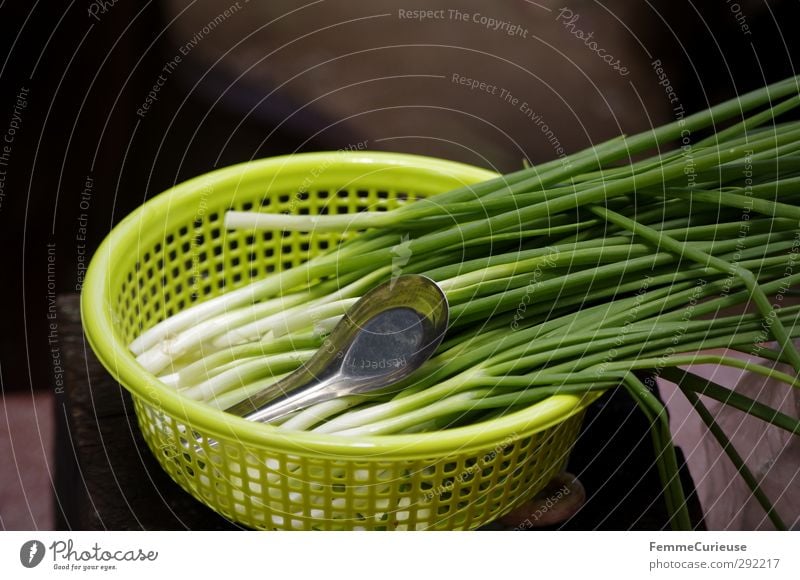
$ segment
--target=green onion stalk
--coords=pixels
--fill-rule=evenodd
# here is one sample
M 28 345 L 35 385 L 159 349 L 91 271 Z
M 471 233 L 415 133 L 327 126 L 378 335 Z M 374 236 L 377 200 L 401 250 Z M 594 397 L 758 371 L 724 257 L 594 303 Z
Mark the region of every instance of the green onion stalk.
M 313 406 L 283 420 L 278 427 L 347 436 L 388 435 L 463 426 L 518 411 L 558 393 L 582 394 L 623 387 L 647 416 L 673 527 L 690 527 L 665 409 L 654 393 L 654 376 L 675 380 L 719 440 L 725 439 L 697 395 L 719 399 L 779 428 L 798 434 L 798 421 L 679 370 L 688 364 L 711 363 L 741 368 L 799 387 L 798 308 L 784 301 L 800 281 L 800 122 L 779 119 L 800 104 L 798 78 L 790 78 L 639 135 L 619 137 L 569 156 L 386 210 L 339 215 L 297 215 L 228 211 L 227 228 L 349 234 L 342 244 L 308 261 L 190 307 L 143 332 L 130 346 L 142 366 L 185 396 L 225 410 L 297 369 L 312 356 L 344 313 L 369 289 L 401 273 L 419 273 L 434 279 L 447 294 L 452 318 L 447 336 L 433 357 L 398 387 L 372 396 L 351 396 Z M 785 527 L 740 457 L 730 450 L 730 457 L 777 527 Z M 792 372 L 709 352 L 717 348 L 758 355 L 789 366 Z

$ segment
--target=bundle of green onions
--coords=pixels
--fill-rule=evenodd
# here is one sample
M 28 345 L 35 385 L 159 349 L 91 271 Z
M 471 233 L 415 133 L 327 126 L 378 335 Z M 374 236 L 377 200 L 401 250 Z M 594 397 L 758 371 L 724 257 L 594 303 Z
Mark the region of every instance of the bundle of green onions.
M 229 228 L 359 233 L 330 252 L 187 309 L 146 331 L 130 345 L 142 366 L 185 395 L 225 410 L 295 370 L 324 344 L 326 334 L 354 302 L 369 289 L 399 273 L 421 273 L 438 282 L 448 296 L 452 321 L 446 338 L 433 358 L 397 389 L 377 396 L 351 396 L 320 404 L 287 417 L 278 427 L 350 436 L 385 435 L 443 429 L 502 416 L 558 393 L 582 393 L 624 386 L 649 417 L 667 502 L 677 527 L 689 526 L 666 414 L 653 389 L 653 375 L 677 381 L 730 456 L 778 528 L 785 525 L 697 396 L 702 394 L 745 411 L 794 434 L 800 434 L 800 421 L 679 369 L 687 365 L 709 363 L 739 367 L 800 387 L 800 355 L 793 341 L 800 333 L 799 308 L 783 304 L 800 280 L 800 121 L 779 121 L 778 116 L 800 105 L 798 78 L 791 78 L 640 135 L 618 138 L 558 160 L 527 168 L 486 182 L 404 204 L 391 211 L 319 216 L 231 212 L 225 218 Z M 716 352 L 722 347 L 790 364 L 793 374 Z

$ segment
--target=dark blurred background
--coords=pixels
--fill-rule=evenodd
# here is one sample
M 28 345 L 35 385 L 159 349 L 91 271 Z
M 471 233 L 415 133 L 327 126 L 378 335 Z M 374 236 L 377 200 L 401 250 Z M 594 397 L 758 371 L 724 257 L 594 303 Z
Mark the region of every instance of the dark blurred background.
M 225 0 L 185 1 L 82 0 L 70 2 L 0 2 L 0 138 L 7 143 L 0 210 L 0 232 L 4 278 L 0 288 L 3 328 L 0 334 L 0 378 L 7 401 L 20 400 L 18 411 L 6 412 L 6 431 L 13 433 L 12 420 L 43 425 L 50 408 L 44 403 L 58 385 L 49 314 L 52 294 L 77 292 L 87 259 L 114 224 L 148 198 L 185 179 L 235 162 L 291 152 L 345 148 L 364 141 L 367 148 L 434 155 L 506 171 L 555 157 L 559 146 L 569 153 L 624 132 L 640 131 L 675 118 L 675 110 L 652 62 L 658 61 L 686 113 L 795 73 L 792 57 L 798 54 L 798 1 L 689 2 L 684 0 L 533 2 L 514 0 L 492 4 L 476 0 L 447 2 L 334 0 L 311 2 Z M 513 105 L 501 96 L 453 82 L 453 75 L 488 83 L 520 100 Z M 489 17 L 518 27 L 493 30 L 479 20 L 460 21 L 448 9 Z M 607 65 L 575 31 L 591 32 L 598 47 L 618 60 L 624 71 Z M 445 17 L 418 21 L 401 14 L 417 9 L 445 9 Z M 520 109 L 523 101 L 553 130 L 550 137 Z M 31 455 L 50 453 L 39 443 Z M 15 452 L 7 442 L 1 453 Z

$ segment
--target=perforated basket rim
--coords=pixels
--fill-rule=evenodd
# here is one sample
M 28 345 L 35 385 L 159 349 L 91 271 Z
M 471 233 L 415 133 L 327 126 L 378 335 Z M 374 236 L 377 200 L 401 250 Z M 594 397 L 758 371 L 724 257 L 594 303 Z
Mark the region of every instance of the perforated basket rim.
M 94 255 L 87 270 L 81 294 L 81 312 L 85 335 L 96 356 L 113 377 L 135 397 L 209 437 L 232 440 L 240 444 L 305 455 L 321 454 L 329 457 L 387 459 L 414 459 L 434 456 L 460 454 L 489 447 L 509 438 L 519 439 L 557 424 L 581 411 L 602 393 L 593 393 L 581 396 L 564 394 L 552 396 L 525 409 L 491 421 L 431 433 L 353 437 L 281 430 L 272 426 L 256 423 L 217 410 L 203 403 L 188 399 L 162 383 L 154 376 L 144 371 L 114 328 L 112 297 L 112 270 L 115 265 L 129 261 L 131 250 L 139 251 L 139 233 L 156 220 L 163 220 L 183 204 L 192 203 L 202 188 L 238 182 L 255 174 L 267 175 L 290 166 L 336 165 L 338 169 L 351 169 L 362 172 L 367 168 L 389 167 L 424 172 L 440 172 L 457 176 L 465 185 L 497 177 L 496 173 L 466 164 L 417 155 L 382 152 L 334 152 L 292 154 L 251 161 L 216 170 L 181 183 L 152 198 L 130 214 L 111 230 Z

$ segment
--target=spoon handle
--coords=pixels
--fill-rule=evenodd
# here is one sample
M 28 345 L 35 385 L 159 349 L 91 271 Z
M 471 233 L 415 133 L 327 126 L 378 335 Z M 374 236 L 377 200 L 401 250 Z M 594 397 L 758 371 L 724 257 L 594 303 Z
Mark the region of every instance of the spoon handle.
M 252 420 L 263 421 L 276 419 L 278 416 L 265 419 L 255 418 L 269 415 L 267 411 L 279 405 L 281 409 L 287 406 L 289 401 L 295 401 L 296 406 L 309 398 L 309 404 L 316 401 L 311 399 L 312 394 L 319 393 L 320 388 L 331 384 L 336 376 L 324 378 L 316 375 L 305 366 L 243 401 L 225 410 L 229 413 Z
M 283 380 L 267 389 L 272 396 L 269 402 L 265 402 L 265 395 L 259 392 L 260 407 L 255 407 L 251 401 L 246 401 L 226 410 L 251 421 L 267 423 L 281 418 L 295 411 L 303 409 L 317 403 L 333 399 L 346 393 L 337 389 L 338 376 L 334 376 L 323 382 L 287 392 L 277 387 Z M 200 436 L 196 436 L 197 450 L 202 450 L 203 442 L 210 448 L 215 448 L 219 445 L 216 440 L 209 438 L 204 440 Z
M 344 393 L 339 393 L 336 388 L 331 388 L 332 379 L 323 383 L 291 393 L 284 397 L 276 400 L 267 405 L 257 409 L 243 416 L 248 420 L 267 423 L 281 418 L 295 411 L 303 409 L 315 404 L 335 398 Z

